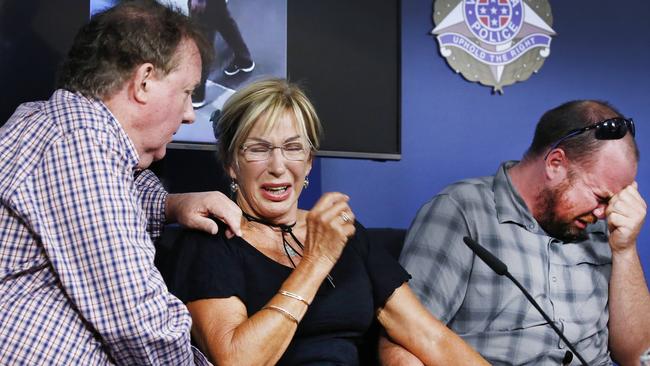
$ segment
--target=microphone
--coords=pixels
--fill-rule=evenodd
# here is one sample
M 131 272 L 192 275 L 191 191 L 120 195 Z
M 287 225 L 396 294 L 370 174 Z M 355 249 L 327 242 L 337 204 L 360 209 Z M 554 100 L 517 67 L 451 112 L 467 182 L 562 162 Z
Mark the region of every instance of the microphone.
M 469 237 L 465 236 L 463 240 L 466 245 L 484 262 L 496 273 L 499 275 L 505 276 L 508 278 L 519 288 L 529 301 L 537 310 L 560 337 L 567 346 L 577 357 L 584 366 L 588 366 L 587 362 L 584 359 L 577 351 L 560 330 L 543 310 L 530 294 L 509 272 L 506 264 L 504 263 L 478 243 Z M 569 364 L 571 360 L 566 353 L 563 362 L 568 360 Z

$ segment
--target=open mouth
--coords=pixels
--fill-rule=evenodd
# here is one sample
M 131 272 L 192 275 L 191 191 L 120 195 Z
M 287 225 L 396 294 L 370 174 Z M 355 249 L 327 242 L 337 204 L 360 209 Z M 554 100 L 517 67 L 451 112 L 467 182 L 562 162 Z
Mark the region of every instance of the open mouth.
M 289 186 L 287 184 L 287 186 L 267 187 L 263 187 L 264 190 L 270 194 L 279 196 L 283 194 L 288 190 Z
M 598 220 L 597 217 L 587 214 L 589 215 L 584 215 L 579 217 L 575 220 L 581 228 L 582 229 L 586 228 L 588 225 L 593 224 Z
M 583 230 L 587 227 L 588 223 L 587 223 L 582 220 L 575 220 L 576 223 L 578 228 L 581 230 Z
M 290 196 L 291 190 L 291 184 L 268 184 L 262 186 L 261 189 L 262 195 L 267 199 L 273 201 L 282 201 L 286 199 Z

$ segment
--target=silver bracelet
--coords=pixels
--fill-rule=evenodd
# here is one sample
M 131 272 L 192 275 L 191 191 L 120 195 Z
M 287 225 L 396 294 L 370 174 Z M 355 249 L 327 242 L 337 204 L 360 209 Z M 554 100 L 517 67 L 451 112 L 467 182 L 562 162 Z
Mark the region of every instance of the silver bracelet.
M 298 320 L 295 316 L 285 309 L 282 308 L 278 306 L 273 305 L 269 305 L 265 307 L 264 306 L 263 310 L 266 309 L 273 310 L 280 313 L 288 319 L 292 321 L 296 324 L 298 324 Z
M 292 292 L 287 291 L 283 290 L 280 290 L 279 293 L 280 294 L 287 297 L 297 300 L 303 303 L 308 306 L 311 304 L 305 299 L 299 295 Z

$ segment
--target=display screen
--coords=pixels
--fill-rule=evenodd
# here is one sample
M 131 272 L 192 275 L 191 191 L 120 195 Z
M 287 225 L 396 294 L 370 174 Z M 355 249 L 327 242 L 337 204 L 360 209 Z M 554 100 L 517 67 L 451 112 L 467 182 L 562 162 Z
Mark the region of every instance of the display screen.
M 202 84 L 195 91 L 193 98 L 196 117 L 194 123 L 182 125 L 174 138 L 171 148 L 184 148 L 213 149 L 216 141 L 213 131 L 212 121 L 216 111 L 221 109 L 226 100 L 239 88 L 254 80 L 269 77 L 286 77 L 286 13 L 286 0 L 260 1 L 238 0 L 160 0 L 163 3 L 177 8 L 195 19 L 204 31 L 206 38 L 211 41 L 216 55 L 215 60 L 203 76 Z M 90 0 L 91 14 L 115 4 L 118 0 Z
M 228 0 L 160 0 L 177 7 L 196 19 L 204 28 L 213 45 L 217 57 L 205 74 L 203 99 L 196 95 L 195 123 L 181 126 L 170 148 L 214 150 L 215 142 L 211 117 L 237 89 L 254 80 L 267 77 L 285 77 L 302 85 L 315 106 L 323 124 L 324 134 L 319 155 L 381 159 L 400 159 L 399 0 L 377 2 L 370 0 L 341 1 L 323 0 Z M 0 125 L 4 123 L 21 102 L 48 99 L 56 85 L 57 71 L 77 31 L 95 12 L 115 4 L 116 0 L 0 0 L 0 78 L 4 85 L 0 92 Z

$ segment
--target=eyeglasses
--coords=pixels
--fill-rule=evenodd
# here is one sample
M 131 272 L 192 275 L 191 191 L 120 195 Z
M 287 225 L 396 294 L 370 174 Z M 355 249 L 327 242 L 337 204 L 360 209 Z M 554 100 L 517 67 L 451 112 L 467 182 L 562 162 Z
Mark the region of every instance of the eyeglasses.
M 280 149 L 283 157 L 288 160 L 293 161 L 304 161 L 307 157 L 307 151 L 302 143 L 292 142 L 293 143 L 288 143 L 281 146 L 276 146 L 266 143 L 255 143 L 247 145 L 242 145 L 240 149 L 246 161 L 251 162 L 264 161 L 270 159 L 273 149 Z
M 633 120 L 630 118 L 625 118 L 618 117 L 614 118 L 610 118 L 582 128 L 571 130 L 564 136 L 555 142 L 548 151 L 544 159 L 546 160 L 551 151 L 558 147 L 562 142 L 590 130 L 595 129 L 595 138 L 599 140 L 615 140 L 623 138 L 627 134 L 628 130 L 634 138 L 635 134 L 635 126 Z

